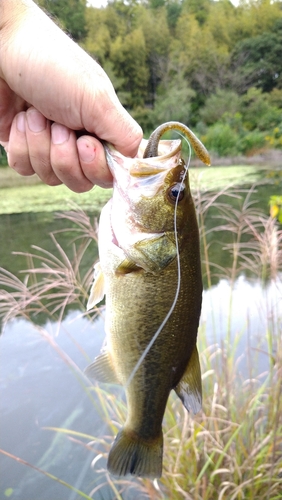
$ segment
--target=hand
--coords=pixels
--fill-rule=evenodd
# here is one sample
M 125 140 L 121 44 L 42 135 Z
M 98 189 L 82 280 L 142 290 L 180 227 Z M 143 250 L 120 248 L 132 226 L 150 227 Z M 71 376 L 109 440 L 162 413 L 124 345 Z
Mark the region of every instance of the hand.
M 46 184 L 53 185 L 64 183 L 71 189 L 77 192 L 88 191 L 95 184 L 105 187 L 111 186 L 112 178 L 106 163 L 103 146 L 97 138 L 110 142 L 123 154 L 129 156 L 135 156 L 142 137 L 142 131 L 138 125 L 123 108 L 117 97 L 110 81 L 101 67 L 64 33 L 30 0 L 0 0 L 0 143 L 7 149 L 9 165 L 22 175 L 32 175 L 35 171 Z M 77 131 L 82 131 L 77 139 Z

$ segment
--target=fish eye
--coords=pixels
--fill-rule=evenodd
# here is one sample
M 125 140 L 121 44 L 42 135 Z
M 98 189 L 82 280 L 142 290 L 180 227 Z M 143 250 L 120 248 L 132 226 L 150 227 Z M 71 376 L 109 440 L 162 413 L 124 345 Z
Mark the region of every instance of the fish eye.
M 184 197 L 185 193 L 185 187 L 179 183 L 176 183 L 170 187 L 167 191 L 167 195 L 169 200 L 174 203 L 176 203 L 177 200 L 177 198 L 179 203 Z

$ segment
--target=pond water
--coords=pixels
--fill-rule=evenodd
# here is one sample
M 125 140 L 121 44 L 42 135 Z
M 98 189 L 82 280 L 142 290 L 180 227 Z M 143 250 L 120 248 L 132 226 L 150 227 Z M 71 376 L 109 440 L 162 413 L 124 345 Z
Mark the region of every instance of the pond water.
M 0 340 L 1 357 L 0 378 L 1 401 L 0 426 L 0 448 L 57 477 L 87 494 L 104 481 L 99 470 L 104 461 L 100 461 L 91 468 L 91 463 L 99 451 L 91 450 L 64 436 L 46 428 L 50 427 L 71 429 L 97 437 L 105 434 L 107 429 L 102 417 L 101 405 L 97 399 L 91 400 L 87 391 L 88 383 L 82 373 L 87 364 L 98 354 L 104 341 L 103 316 L 93 321 L 83 316 L 81 311 L 73 310 L 67 313 L 60 325 L 43 318 L 37 326 L 26 319 L 17 319 L 9 322 Z M 236 280 L 232 290 L 227 279 L 217 279 L 212 287 L 204 290 L 199 343 L 222 345 L 227 342 L 233 343 L 236 337 L 236 355 L 240 360 L 237 368 L 245 379 L 268 371 L 270 362 L 267 348 L 266 335 L 269 318 L 274 326 L 281 322 L 282 312 L 282 287 L 279 279 L 264 285 L 256 278 L 248 279 L 241 274 Z M 0 225 L 2 232 L 0 254 L 0 265 L 16 274 L 27 265 L 23 256 L 11 257 L 11 250 L 29 251 L 31 243 L 51 250 L 48 232 L 64 228 L 66 223 L 62 220 L 55 220 L 52 214 L 25 214 L 0 217 Z M 1 473 L 0 496 L 1 500 L 9 497 L 16 500 L 75 500 L 80 496 L 65 486 L 14 460 L 8 456 L 0 454 L 0 469 Z M 96 492 L 93 499 L 114 499 L 113 491 L 107 485 Z M 85 266 L 92 267 L 97 249 L 94 245 L 86 259 Z M 135 491 L 131 489 L 123 493 L 125 499 L 136 498 Z M 121 392 L 115 389 L 117 398 L 122 397 Z M 67 233 L 61 233 L 60 238 L 68 238 Z

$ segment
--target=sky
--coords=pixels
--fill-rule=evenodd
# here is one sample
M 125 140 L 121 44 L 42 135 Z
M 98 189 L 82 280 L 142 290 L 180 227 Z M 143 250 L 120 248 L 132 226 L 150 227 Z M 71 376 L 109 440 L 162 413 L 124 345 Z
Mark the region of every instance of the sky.
M 87 3 L 88 6 L 92 6 L 97 8 L 106 6 L 108 2 L 106 1 L 108 0 L 88 0 Z
M 108 2 L 106 1 L 108 0 L 88 0 L 87 3 L 90 7 L 91 6 L 98 8 L 104 6 L 106 6 Z M 231 0 L 234 5 L 238 5 L 239 1 L 240 0 Z

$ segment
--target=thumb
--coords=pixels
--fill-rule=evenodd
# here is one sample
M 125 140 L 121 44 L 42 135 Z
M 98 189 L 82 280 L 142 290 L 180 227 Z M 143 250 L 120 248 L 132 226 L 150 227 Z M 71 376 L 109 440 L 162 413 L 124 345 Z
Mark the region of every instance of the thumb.
M 108 84 L 108 88 L 106 92 L 104 91 L 105 87 L 105 81 L 108 75 L 104 74 L 102 83 L 97 84 L 95 98 L 93 98 L 93 91 L 88 93 L 89 104 L 87 107 L 87 112 L 83 113 L 86 118 L 86 124 L 84 120 L 85 129 L 90 132 L 95 134 L 97 137 L 110 143 L 120 152 L 124 155 L 134 157 L 136 154 L 143 135 L 142 129 L 138 124 L 123 107 L 117 97 L 109 80 Z M 87 91 L 84 95 L 84 102 L 86 102 Z
M 1 62 L 0 75 L 14 91 L 18 96 L 41 112 L 47 119 L 64 125 L 73 130 L 85 130 L 99 138 L 112 143 L 123 155 L 134 156 L 142 137 L 142 131 L 140 127 L 122 106 L 107 75 L 99 65 L 61 30 L 34 4 L 19 1 L 14 3 L 14 9 L 19 8 L 20 12 L 19 16 L 7 16 L 7 21 L 1 31 L 1 38 L 10 43 L 3 43 Z

